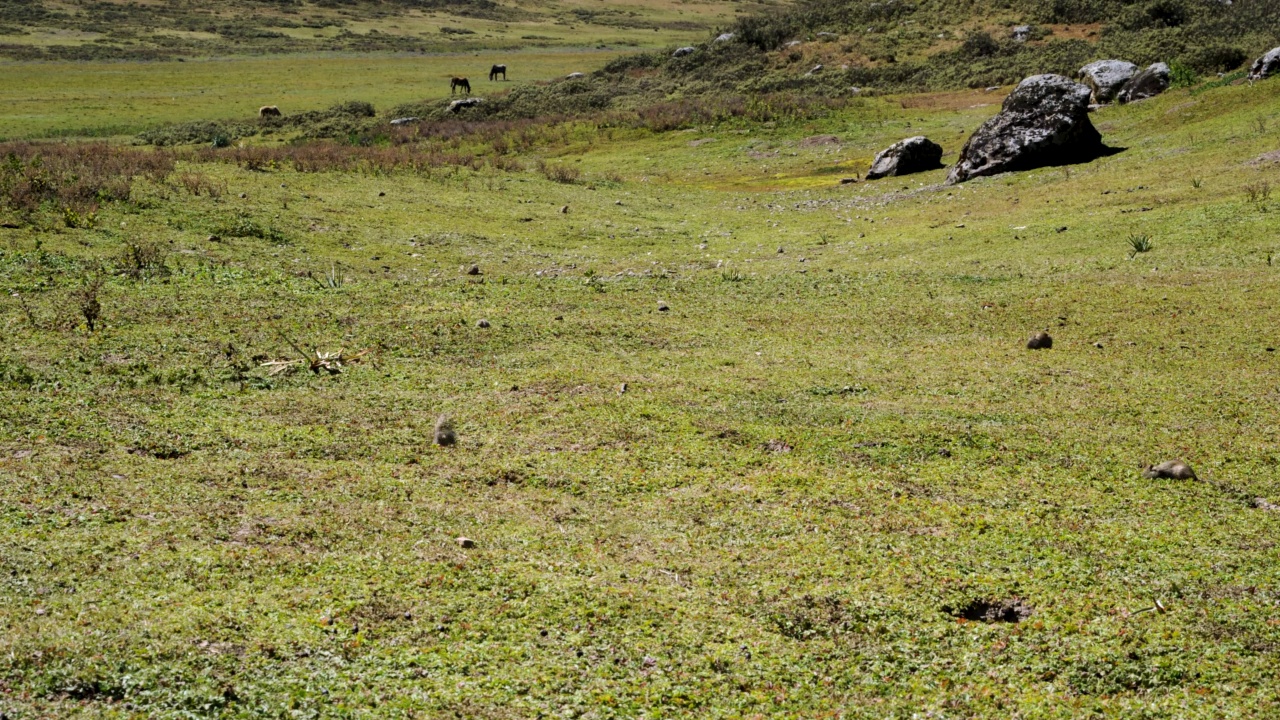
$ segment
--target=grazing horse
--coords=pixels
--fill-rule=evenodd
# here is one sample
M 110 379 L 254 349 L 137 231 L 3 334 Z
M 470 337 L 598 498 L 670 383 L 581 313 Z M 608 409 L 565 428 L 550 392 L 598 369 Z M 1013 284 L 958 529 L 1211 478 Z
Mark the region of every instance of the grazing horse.
M 456 90 L 460 89 L 464 91 L 464 93 L 469 95 L 471 92 L 471 87 L 468 79 L 464 77 L 455 77 L 451 79 L 451 96 Z
M 500 73 L 504 82 L 507 78 L 506 74 L 507 70 L 505 64 L 496 64 L 491 67 L 489 75 L 490 81 L 494 81 Z
M 264 106 L 259 109 L 260 118 L 273 117 L 280 117 L 282 114 L 277 106 Z

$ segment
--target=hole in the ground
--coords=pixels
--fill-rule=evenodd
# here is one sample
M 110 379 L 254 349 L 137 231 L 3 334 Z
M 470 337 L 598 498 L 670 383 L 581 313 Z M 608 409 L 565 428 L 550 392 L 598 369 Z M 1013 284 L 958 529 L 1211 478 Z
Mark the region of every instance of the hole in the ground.
M 953 616 L 971 621 L 982 622 L 1008 622 L 1017 623 L 1029 617 L 1033 611 L 1033 607 L 1019 598 L 1008 599 L 977 599 L 958 607 L 948 606 L 943 607 L 944 612 Z

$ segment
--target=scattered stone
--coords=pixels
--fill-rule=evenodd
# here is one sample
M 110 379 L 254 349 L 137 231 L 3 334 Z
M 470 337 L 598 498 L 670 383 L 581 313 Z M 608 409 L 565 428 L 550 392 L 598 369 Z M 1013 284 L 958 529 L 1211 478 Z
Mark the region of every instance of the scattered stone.
M 565 79 L 580 79 L 585 78 L 585 74 L 580 72 L 574 72 L 567 75 Z
M 1264 498 L 1259 497 L 1253 499 L 1253 505 L 1255 508 L 1269 511 L 1275 511 L 1280 512 L 1280 505 L 1270 502 Z
M 777 250 L 777 254 L 782 254 L 786 251 L 785 250 L 784 248 L 780 246 Z
M 478 265 L 473 264 L 466 269 L 466 274 L 471 276 L 480 275 L 481 271 Z
M 463 536 L 459 536 L 456 541 L 459 546 L 464 549 L 470 549 L 475 547 L 475 542 L 471 539 Z
M 215 234 L 210 234 L 206 239 L 207 242 L 218 243 L 222 241 L 221 237 Z
M 240 193 L 238 197 L 241 199 L 246 199 L 247 197 L 247 193 L 242 193 L 244 192 Z
M 1096 342 L 1092 345 L 1097 349 L 1103 349 L 1104 347 L 1103 343 L 1099 342 Z
M 785 48 L 791 48 L 800 46 L 803 42 L 799 40 L 792 40 L 785 44 Z
M 669 306 L 663 301 L 659 300 L 657 304 L 657 308 L 659 312 L 665 312 L 669 311 Z
M 730 32 L 726 32 L 716 37 L 714 40 L 715 43 L 720 43 L 729 42 L 733 40 L 736 34 Z
M 1091 99 L 1093 103 L 1101 105 L 1112 102 L 1123 86 L 1138 73 L 1138 68 L 1135 64 L 1120 60 L 1101 60 L 1086 65 L 1079 70 L 1078 76 L 1092 91 Z
M 806 73 L 806 77 L 815 75 L 822 72 L 825 66 L 821 64 L 817 64 L 810 70 Z
M 1033 350 L 1044 349 L 1048 349 L 1052 348 L 1053 340 L 1047 332 L 1041 331 L 1032 335 L 1026 343 L 1026 347 Z
M 385 197 L 386 195 L 385 191 L 380 191 L 378 194 L 379 197 Z
M 859 178 L 855 177 L 846 177 L 840 179 L 840 184 L 844 185 L 845 184 L 851 184 L 860 182 Z
M 923 136 L 915 136 L 895 143 L 876 155 L 870 168 L 867 172 L 867 179 L 871 180 L 885 177 L 906 175 L 936 169 L 942 167 L 941 159 L 943 154 L 942 147 Z
M 672 57 L 677 58 L 683 57 L 691 54 L 695 52 L 696 48 L 692 46 L 686 46 L 677 49 L 673 52 Z
M 1016 42 L 1025 42 L 1031 39 L 1032 31 L 1032 27 L 1028 25 L 1021 25 L 1013 28 L 1012 35 L 1012 39 Z
M 1276 47 L 1266 53 L 1257 59 L 1253 64 L 1248 75 L 1248 80 L 1253 81 L 1265 79 L 1280 71 L 1280 47 Z
M 849 92 L 854 95 L 858 95 L 862 92 L 862 88 L 854 86 L 849 87 Z
M 1101 136 L 1088 117 L 1089 88 L 1059 75 L 1046 74 L 1026 78 L 1004 101 L 1001 112 L 981 125 L 967 141 L 946 180 L 949 185 L 977 177 L 1050 165 L 1092 160 L 1104 152 Z
M 989 93 L 997 91 L 1001 89 L 1001 86 L 989 86 L 984 89 L 984 92 Z
M 453 423 L 449 416 L 441 415 L 434 428 L 434 441 L 436 445 L 444 447 L 456 445 L 457 439 Z
M 1128 103 L 1156 96 L 1168 89 L 1171 83 L 1171 74 L 1169 66 L 1164 63 L 1155 63 L 1133 77 L 1125 83 L 1116 96 L 1116 100 L 1120 103 Z
M 476 326 L 483 329 L 489 328 L 491 325 L 487 319 L 483 319 L 483 318 L 477 321 Z
M 789 453 L 794 448 L 783 440 L 772 439 L 763 444 L 763 448 L 767 451 L 773 453 Z
M 1184 480 L 1188 479 L 1199 480 L 1190 466 L 1180 460 L 1169 460 L 1156 465 L 1148 466 L 1142 473 L 1143 477 L 1150 479 L 1171 479 Z
M 565 205 L 560 208 L 559 212 L 562 214 L 568 214 L 569 212 L 569 205 Z
M 409 117 L 405 117 L 393 119 L 390 121 L 390 125 L 395 126 L 400 126 L 420 121 L 420 118 L 415 116 L 411 116 Z

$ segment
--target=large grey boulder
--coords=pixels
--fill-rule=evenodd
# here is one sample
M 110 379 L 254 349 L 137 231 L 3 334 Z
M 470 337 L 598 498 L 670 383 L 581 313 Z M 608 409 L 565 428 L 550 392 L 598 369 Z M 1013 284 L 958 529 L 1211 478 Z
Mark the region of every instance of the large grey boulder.
M 942 147 L 923 136 L 917 136 L 897 142 L 876 155 L 871 166 L 866 175 L 868 180 L 894 176 L 899 176 L 931 170 L 941 167 Z
M 1048 74 L 1025 78 L 1005 100 L 1001 112 L 981 125 L 967 141 L 946 180 L 949 185 L 976 177 L 1052 165 L 1089 161 L 1101 155 L 1105 150 L 1099 133 L 1090 122 L 1088 112 L 1090 89 L 1063 76 Z
M 1261 80 L 1280 72 L 1280 47 L 1276 47 L 1259 57 L 1251 67 L 1248 77 L 1249 80 Z
M 1125 83 L 1116 96 L 1116 100 L 1121 103 L 1127 103 L 1149 98 L 1160 94 L 1167 90 L 1171 83 L 1171 74 L 1169 66 L 1164 63 L 1155 63 L 1133 77 Z
M 1112 102 L 1122 86 L 1137 74 L 1138 68 L 1134 63 L 1118 60 L 1101 60 L 1089 64 L 1081 68 L 1078 75 L 1082 82 L 1090 87 L 1092 92 L 1092 101 L 1096 104 L 1106 104 Z

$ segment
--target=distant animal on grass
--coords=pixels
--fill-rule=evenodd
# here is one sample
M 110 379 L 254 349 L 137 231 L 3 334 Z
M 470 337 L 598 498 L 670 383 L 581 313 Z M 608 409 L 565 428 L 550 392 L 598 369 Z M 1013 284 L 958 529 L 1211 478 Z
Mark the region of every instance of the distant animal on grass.
M 451 79 L 451 96 L 456 91 L 460 89 L 466 94 L 471 94 L 471 87 L 468 79 L 464 77 L 455 77 Z
M 260 118 L 275 117 L 280 117 L 283 115 L 277 106 L 262 106 L 259 110 L 259 114 Z
M 1198 480 L 1197 476 L 1190 466 L 1179 460 L 1171 460 L 1156 465 L 1148 466 L 1141 474 L 1148 479 L 1174 479 L 1183 480 L 1187 479 Z
M 507 80 L 506 74 L 507 70 L 505 64 L 496 64 L 491 67 L 489 75 L 490 81 L 494 81 L 500 73 L 504 82 Z

